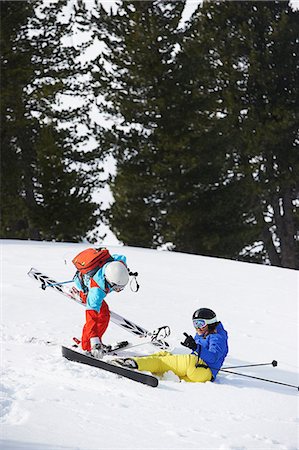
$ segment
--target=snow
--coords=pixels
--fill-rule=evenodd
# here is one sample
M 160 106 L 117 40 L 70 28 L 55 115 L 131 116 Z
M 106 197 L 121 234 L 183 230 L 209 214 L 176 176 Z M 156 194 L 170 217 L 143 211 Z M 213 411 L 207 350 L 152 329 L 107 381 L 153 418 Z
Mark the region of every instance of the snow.
M 2 450 L 76 450 L 123 449 L 217 449 L 225 450 L 260 449 L 298 450 L 298 389 L 220 372 L 215 383 L 183 383 L 169 372 L 155 389 L 121 378 L 109 373 L 62 359 L 60 345 L 46 345 L 42 339 L 70 345 L 74 336 L 80 337 L 84 318 L 83 307 L 51 290 L 42 291 L 36 282 L 28 277 L 27 273 L 32 266 L 59 280 L 71 279 L 74 272 L 70 259 L 87 245 L 2 240 L 2 278 L 1 429 L 0 446 Z M 110 247 L 111 252 L 127 254 L 129 267 L 139 272 L 140 291 L 132 293 L 129 288 L 120 294 L 113 293 L 107 299 L 112 310 L 149 329 L 168 324 L 172 331 L 170 342 L 176 353 L 186 353 L 187 349 L 180 345 L 184 332 L 193 333 L 191 317 L 195 309 L 206 306 L 214 309 L 228 331 L 230 352 L 225 362 L 227 366 L 241 364 L 278 361 L 278 367 L 266 366 L 238 370 L 243 373 L 298 386 L 298 271 L 185 254 L 128 247 Z M 104 337 L 105 343 L 132 338 L 127 333 L 111 323 Z M 134 349 L 140 355 L 156 351 L 148 345 Z M 133 350 L 126 351 L 130 356 Z

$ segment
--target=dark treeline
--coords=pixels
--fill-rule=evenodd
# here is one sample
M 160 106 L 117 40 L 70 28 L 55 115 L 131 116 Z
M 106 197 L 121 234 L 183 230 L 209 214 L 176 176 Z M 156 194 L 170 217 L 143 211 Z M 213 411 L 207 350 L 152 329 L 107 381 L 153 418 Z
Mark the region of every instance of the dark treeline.
M 36 2 L 1 2 L 1 66 L 2 235 L 8 237 L 66 240 L 78 240 L 94 227 L 98 218 L 96 207 L 91 201 L 92 189 L 99 183 L 98 164 L 105 155 L 112 154 L 116 162 L 116 174 L 109 182 L 115 201 L 101 216 L 124 244 L 154 248 L 170 242 L 177 251 L 266 263 L 282 267 L 299 268 L 298 232 L 299 172 L 298 144 L 299 102 L 298 56 L 299 14 L 285 1 L 203 2 L 184 27 L 179 26 L 185 1 L 122 1 L 114 12 L 107 13 L 100 3 L 88 11 L 79 0 L 72 14 L 72 22 L 59 23 L 59 11 L 69 3 L 65 0 L 48 7 L 47 15 L 37 14 Z M 74 24 L 92 33 L 90 43 L 105 42 L 105 51 L 83 68 L 77 62 L 79 49 L 62 46 L 62 36 L 71 34 Z M 86 108 L 59 111 L 53 106 L 59 94 L 80 95 L 86 91 Z M 93 100 L 102 115 L 112 118 L 114 125 L 109 130 L 91 122 L 86 111 Z M 98 140 L 98 149 L 89 152 L 77 151 L 87 137 L 78 134 L 75 124 L 82 124 Z M 35 34 L 29 30 L 40 30 Z
M 85 71 L 76 60 L 79 54 L 74 47 L 63 45 L 63 39 L 67 38 L 72 32 L 73 21 L 71 17 L 68 23 L 61 23 L 59 19 L 65 6 L 69 2 L 60 0 L 51 6 L 39 1 L 1 1 L 1 200 L 1 236 L 6 238 L 41 239 L 64 241 L 75 241 L 80 239 L 96 224 L 97 216 L 96 205 L 91 202 L 91 177 L 89 171 L 81 167 L 88 159 L 89 154 L 78 150 L 79 145 L 83 146 L 87 136 L 79 135 L 77 128 L 84 125 L 88 126 L 88 107 L 66 108 L 58 104 L 63 95 L 77 95 L 87 89 L 80 80 Z

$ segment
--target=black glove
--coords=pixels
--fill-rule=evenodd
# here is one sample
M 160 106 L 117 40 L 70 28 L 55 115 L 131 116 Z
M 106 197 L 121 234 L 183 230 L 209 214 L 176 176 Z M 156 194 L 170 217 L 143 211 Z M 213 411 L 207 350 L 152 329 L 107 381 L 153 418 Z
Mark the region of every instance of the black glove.
M 194 339 L 191 335 L 189 335 L 186 333 L 183 334 L 187 337 L 186 338 L 184 342 L 181 342 L 181 346 L 182 345 L 186 347 L 189 348 L 194 351 L 197 349 L 197 345 Z

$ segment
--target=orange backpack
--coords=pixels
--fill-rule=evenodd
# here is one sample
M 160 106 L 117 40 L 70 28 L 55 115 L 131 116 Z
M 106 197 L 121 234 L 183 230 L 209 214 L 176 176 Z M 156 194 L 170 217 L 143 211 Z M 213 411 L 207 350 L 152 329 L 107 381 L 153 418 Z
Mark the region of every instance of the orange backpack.
M 77 255 L 72 261 L 78 271 L 81 275 L 87 275 L 91 277 L 105 264 L 110 261 L 114 261 L 114 260 L 107 248 L 97 248 L 99 249 L 92 248 L 88 248 Z

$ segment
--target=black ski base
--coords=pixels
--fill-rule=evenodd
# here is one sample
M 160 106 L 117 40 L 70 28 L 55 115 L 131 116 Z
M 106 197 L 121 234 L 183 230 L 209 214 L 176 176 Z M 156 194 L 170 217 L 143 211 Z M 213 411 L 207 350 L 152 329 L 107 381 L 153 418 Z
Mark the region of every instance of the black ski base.
M 121 376 L 143 384 L 153 387 L 158 387 L 158 379 L 151 375 L 145 374 L 145 373 L 123 367 L 118 366 L 102 360 L 97 359 L 91 356 L 86 355 L 75 350 L 62 346 L 62 356 L 71 361 L 77 362 L 98 368 Z

